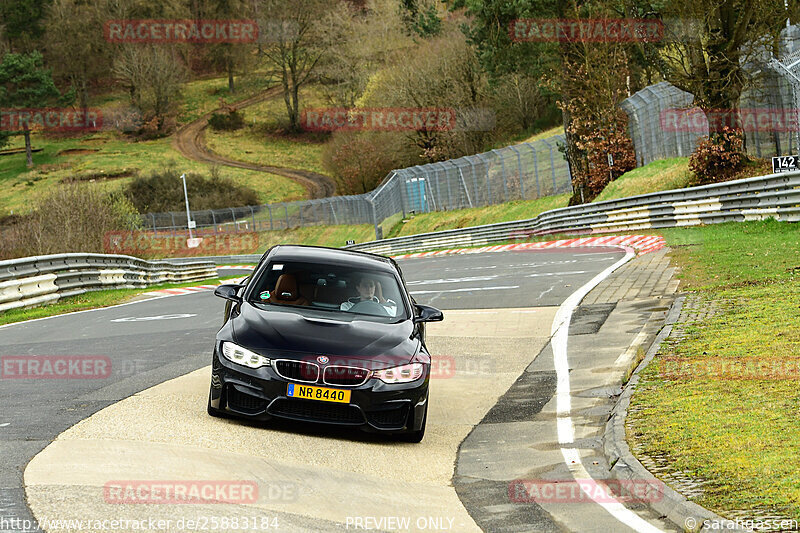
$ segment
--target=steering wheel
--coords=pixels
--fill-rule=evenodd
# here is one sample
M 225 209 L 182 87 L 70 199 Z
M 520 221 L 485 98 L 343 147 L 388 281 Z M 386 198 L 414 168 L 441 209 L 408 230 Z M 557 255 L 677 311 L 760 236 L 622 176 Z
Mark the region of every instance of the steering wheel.
M 388 311 L 381 304 L 374 301 L 367 300 L 356 303 L 348 310 L 355 313 L 360 313 L 381 316 L 390 316 Z

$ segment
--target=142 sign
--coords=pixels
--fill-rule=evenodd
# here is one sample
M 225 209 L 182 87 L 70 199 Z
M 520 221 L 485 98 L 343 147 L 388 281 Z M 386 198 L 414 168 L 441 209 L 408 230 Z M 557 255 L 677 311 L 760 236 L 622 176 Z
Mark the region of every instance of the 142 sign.
M 798 165 L 800 162 L 800 156 L 790 155 L 792 156 L 780 156 L 772 158 L 773 173 L 792 171 L 799 170 Z

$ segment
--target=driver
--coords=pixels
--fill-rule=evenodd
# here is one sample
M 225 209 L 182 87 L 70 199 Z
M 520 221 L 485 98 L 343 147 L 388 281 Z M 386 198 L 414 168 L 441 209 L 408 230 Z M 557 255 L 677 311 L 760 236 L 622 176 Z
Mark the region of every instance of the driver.
M 358 297 L 351 297 L 340 305 L 340 310 L 347 311 L 360 302 L 369 301 L 381 304 L 386 310 L 390 316 L 394 316 L 396 311 L 396 303 L 391 300 L 387 300 L 383 298 L 382 292 L 380 284 L 368 276 L 361 276 L 356 285 L 356 289 L 358 293 Z M 376 297 L 376 288 L 378 294 Z

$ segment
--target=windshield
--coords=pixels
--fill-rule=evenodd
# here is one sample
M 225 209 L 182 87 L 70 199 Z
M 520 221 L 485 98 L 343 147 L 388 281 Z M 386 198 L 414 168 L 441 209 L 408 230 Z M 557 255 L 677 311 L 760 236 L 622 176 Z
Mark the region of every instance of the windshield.
M 325 311 L 342 316 L 349 315 L 364 315 L 372 317 L 406 318 L 407 314 L 400 286 L 395 276 L 389 273 L 370 270 L 358 270 L 344 266 L 313 263 L 276 261 L 270 263 L 259 277 L 253 281 L 255 285 L 249 299 L 251 303 L 262 305 L 291 306 Z

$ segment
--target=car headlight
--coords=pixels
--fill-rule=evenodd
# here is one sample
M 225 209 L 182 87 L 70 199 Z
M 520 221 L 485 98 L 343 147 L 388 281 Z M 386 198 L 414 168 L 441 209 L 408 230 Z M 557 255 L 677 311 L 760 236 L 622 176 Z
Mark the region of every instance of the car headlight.
M 405 365 L 377 371 L 373 371 L 372 377 L 379 379 L 384 382 L 389 384 L 402 383 L 406 383 L 414 381 L 418 379 L 422 376 L 425 366 L 421 363 L 413 363 Z
M 225 358 L 234 363 L 256 369 L 265 366 L 271 366 L 271 360 L 235 344 L 231 342 L 222 342 L 222 352 Z

